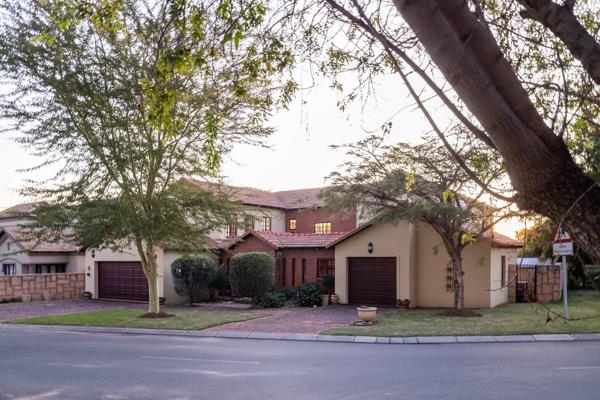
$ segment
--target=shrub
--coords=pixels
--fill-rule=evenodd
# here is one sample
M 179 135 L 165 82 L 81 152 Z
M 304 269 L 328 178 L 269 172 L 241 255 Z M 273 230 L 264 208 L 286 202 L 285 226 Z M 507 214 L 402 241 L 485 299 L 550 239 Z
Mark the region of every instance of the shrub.
M 273 257 L 265 253 L 257 252 L 252 252 L 235 255 L 230 260 L 229 278 L 232 291 L 236 296 L 251 297 L 254 304 L 258 304 L 261 297 L 265 295 L 273 286 L 274 282 L 274 273 L 275 263 Z
M 174 282 L 174 287 L 177 294 L 189 297 L 190 305 L 193 305 L 195 299 L 199 298 L 204 291 L 208 288 L 217 270 L 217 265 L 214 259 L 205 255 L 199 255 L 197 256 L 184 256 L 177 259 L 171 264 L 171 271 Z
M 264 308 L 280 308 L 283 306 L 286 299 L 280 292 L 268 292 L 264 294 L 261 300 L 261 303 Z
M 325 275 L 321 278 L 321 285 L 327 290 L 327 294 L 331 295 L 332 294 L 334 289 L 335 289 L 335 279 L 333 275 L 329 274 Z
M 315 305 L 320 305 L 322 292 L 320 286 L 316 284 L 312 283 L 304 283 L 297 288 L 297 292 L 296 296 L 298 305 L 304 307 L 311 307 Z
M 281 295 L 284 299 L 284 300 L 288 300 L 295 299 L 297 291 L 297 288 L 282 287 L 282 288 L 277 289 L 276 292 Z
M 230 285 L 229 283 L 229 279 L 226 272 L 225 268 L 222 264 L 216 271 L 213 275 L 209 287 L 211 290 L 211 295 L 215 295 L 219 292 L 228 289 Z

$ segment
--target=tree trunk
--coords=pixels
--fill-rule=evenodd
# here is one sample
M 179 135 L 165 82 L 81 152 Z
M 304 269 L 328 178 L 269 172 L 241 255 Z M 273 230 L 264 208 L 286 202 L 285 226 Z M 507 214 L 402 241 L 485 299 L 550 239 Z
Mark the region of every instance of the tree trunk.
M 594 183 L 574 162 L 564 142 L 547 127 L 519 82 L 514 71 L 502 54 L 494 38 L 468 9 L 463 0 L 429 0 L 425 1 L 395 0 L 396 6 L 445 77 L 473 115 L 478 119 L 504 159 L 512 184 L 518 195 L 519 208 L 535 211 L 550 218 L 556 223 L 564 219 L 563 225 L 596 263 L 600 263 L 600 214 L 597 209 L 600 202 L 600 187 L 596 186 L 588 191 Z M 586 195 L 578 201 L 579 197 L 587 191 Z
M 462 258 L 461 253 L 455 250 L 450 253 L 452 268 L 452 275 L 453 281 L 452 283 L 454 295 L 454 308 L 459 309 L 464 308 L 464 272 L 462 268 Z
M 144 251 L 140 243 L 137 245 L 142 262 L 143 270 L 148 282 L 148 292 L 149 296 L 148 303 L 148 314 L 158 314 L 160 311 L 159 289 L 158 276 L 159 278 L 158 269 L 158 265 L 156 259 L 156 254 L 152 245 L 147 245 L 145 251 Z

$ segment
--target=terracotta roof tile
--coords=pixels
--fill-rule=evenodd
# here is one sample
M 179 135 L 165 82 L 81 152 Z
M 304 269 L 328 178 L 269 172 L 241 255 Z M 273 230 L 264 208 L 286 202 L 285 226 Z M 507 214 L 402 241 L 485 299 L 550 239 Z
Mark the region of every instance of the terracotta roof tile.
M 0 235 L 5 234 L 11 238 L 16 244 L 24 250 L 30 252 L 50 252 L 67 253 L 80 251 L 82 247 L 68 242 L 67 240 L 54 242 L 46 241 L 38 241 L 37 239 L 30 237 L 33 236 L 23 228 L 17 227 L 5 227 L 0 230 Z
M 492 244 L 492 247 L 503 248 L 520 248 L 525 247 L 523 243 L 501 234 L 497 232 L 489 231 L 483 234 L 484 239 L 491 240 Z
M 331 242 L 344 235 L 346 232 L 334 232 L 326 234 L 304 233 L 272 232 L 268 231 L 250 231 L 231 243 L 230 248 L 247 237 L 253 235 L 262 241 L 270 245 L 274 248 L 324 248 Z

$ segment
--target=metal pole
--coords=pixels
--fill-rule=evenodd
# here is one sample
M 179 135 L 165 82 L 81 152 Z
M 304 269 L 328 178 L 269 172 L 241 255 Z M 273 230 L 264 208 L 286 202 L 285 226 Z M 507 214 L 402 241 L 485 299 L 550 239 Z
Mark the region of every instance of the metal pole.
M 564 254 L 562 257 L 563 285 L 563 295 L 564 313 L 565 323 L 568 323 L 569 314 L 568 311 L 568 296 L 567 298 L 568 291 L 567 287 L 568 279 L 566 257 Z

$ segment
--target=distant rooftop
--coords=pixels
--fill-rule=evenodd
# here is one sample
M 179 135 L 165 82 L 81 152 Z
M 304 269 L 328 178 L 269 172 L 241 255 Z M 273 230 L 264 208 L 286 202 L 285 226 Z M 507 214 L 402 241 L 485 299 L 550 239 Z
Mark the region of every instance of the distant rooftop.
M 27 203 L 21 203 L 1 211 L 0 212 L 0 219 L 13 219 L 18 218 L 31 217 L 33 213 L 40 203 L 36 202 L 29 202 Z
M 80 251 L 82 248 L 65 240 L 55 241 L 41 241 L 33 238 L 31 234 L 22 228 L 16 227 L 6 227 L 0 229 L 0 237 L 5 234 L 14 241 L 16 245 L 29 252 L 46 253 L 67 253 Z
M 216 184 L 189 178 L 183 181 L 202 189 L 225 194 L 229 196 L 233 201 L 238 201 L 244 204 L 249 205 L 286 209 L 296 209 L 322 207 L 324 204 L 323 200 L 318 197 L 323 188 L 311 188 L 281 191 L 269 191 L 248 187 L 239 187 L 222 184 Z

